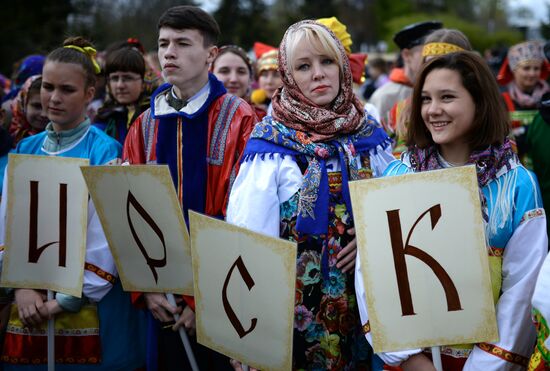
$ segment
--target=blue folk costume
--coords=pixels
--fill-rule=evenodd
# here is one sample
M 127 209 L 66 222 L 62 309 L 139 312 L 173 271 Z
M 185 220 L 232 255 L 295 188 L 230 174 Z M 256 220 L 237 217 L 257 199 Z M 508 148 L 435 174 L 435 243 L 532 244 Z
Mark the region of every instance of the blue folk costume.
M 79 308 L 70 297 L 56 295 L 56 299 L 66 311 L 56 316 L 56 327 L 61 326 L 65 333 L 56 335 L 56 370 L 132 370 L 145 366 L 145 315 L 132 306 L 129 294 L 122 291 L 115 264 L 93 205 L 90 201 L 88 209 L 88 224 L 83 291 L 88 303 Z M 121 145 L 96 128 L 87 119 L 77 127 L 71 130 L 55 132 L 50 122 L 44 132 L 24 139 L 19 143 L 14 152 L 24 154 L 85 158 L 90 159 L 90 165 L 101 165 L 117 162 L 121 154 Z M 1 358 L 4 370 L 46 370 L 46 336 L 40 336 L 40 330 L 32 330 L 30 335 L 23 327 L 18 315 L 17 307 L 13 303 Z M 2 205 L 2 233 L 5 225 L 5 208 L 7 193 L 4 193 Z
M 495 302 L 497 323 L 500 340 L 495 343 L 464 344 L 440 347 L 444 370 L 501 370 L 522 369 L 526 367 L 535 339 L 535 329 L 530 316 L 530 299 L 533 293 L 536 277 L 546 253 L 547 246 L 546 219 L 536 178 L 532 173 L 522 166 L 516 154 L 512 150 L 510 143 L 507 139 L 502 145 L 493 145 L 483 150 L 472 152 L 468 163 L 476 165 L 482 210 L 482 215 L 485 225 L 493 294 Z M 384 175 L 391 176 L 420 171 L 426 171 L 452 167 L 440 154 L 434 145 L 425 149 L 414 148 L 403 154 L 402 160 L 391 163 Z M 415 350 L 380 354 L 381 358 L 388 364 L 396 365 L 422 350 Z M 367 324 L 368 314 L 365 298 L 365 291 L 361 280 L 356 280 L 356 287 L 362 322 Z M 356 265 L 356 275 L 360 275 L 361 266 Z M 371 341 L 370 332 L 366 336 Z

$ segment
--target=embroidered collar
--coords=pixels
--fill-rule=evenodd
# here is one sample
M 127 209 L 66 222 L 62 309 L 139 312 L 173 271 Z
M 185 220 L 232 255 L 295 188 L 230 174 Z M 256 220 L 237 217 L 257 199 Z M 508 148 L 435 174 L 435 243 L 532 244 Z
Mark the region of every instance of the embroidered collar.
M 168 101 L 171 94 L 173 94 L 173 86 L 169 84 L 164 84 L 156 90 L 151 99 L 151 109 L 154 118 L 157 118 L 165 116 L 178 116 L 182 115 L 188 117 L 193 117 L 207 109 L 210 104 L 207 104 L 213 90 L 215 97 L 227 93 L 223 85 L 213 74 L 209 74 L 209 80 L 197 93 L 187 100 L 187 104 L 178 111 L 171 106 Z

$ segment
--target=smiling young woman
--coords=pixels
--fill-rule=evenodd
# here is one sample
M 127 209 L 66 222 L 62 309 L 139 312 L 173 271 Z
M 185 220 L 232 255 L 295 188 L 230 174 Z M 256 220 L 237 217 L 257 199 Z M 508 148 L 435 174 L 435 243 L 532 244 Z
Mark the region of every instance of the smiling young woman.
M 530 318 L 530 300 L 539 268 L 547 252 L 546 221 L 537 180 L 519 161 L 508 140 L 509 120 L 495 80 L 485 61 L 474 52 L 457 52 L 433 58 L 421 71 L 413 92 L 411 120 L 407 136 L 408 151 L 403 154 L 402 160 L 392 162 L 384 174 L 390 176 L 407 173 L 433 170 L 468 164 L 476 166 L 491 272 L 500 272 L 500 277 L 492 282 L 495 302 L 500 340 L 496 342 L 443 347 L 442 352 L 443 368 L 448 371 L 478 369 L 488 370 L 523 369 L 527 364 L 535 338 L 535 329 Z M 406 370 L 426 370 L 434 366 L 418 349 L 404 352 L 378 354 L 382 359 L 393 365 L 400 364 Z
M 244 50 L 238 46 L 234 45 L 227 45 L 219 48 L 218 54 L 212 65 L 211 70 L 218 79 L 222 82 L 229 93 L 237 96 L 248 101 L 248 95 L 253 74 L 252 64 Z

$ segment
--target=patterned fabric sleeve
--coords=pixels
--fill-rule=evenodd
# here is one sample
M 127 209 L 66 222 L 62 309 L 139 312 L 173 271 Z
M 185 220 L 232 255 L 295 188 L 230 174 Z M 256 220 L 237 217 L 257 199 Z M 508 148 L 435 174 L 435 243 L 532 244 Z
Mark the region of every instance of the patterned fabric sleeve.
M 302 180 L 300 169 L 291 156 L 284 156 L 284 158 L 279 154 L 262 156 L 258 155 L 248 161 L 243 162 L 232 189 L 227 210 L 227 221 L 254 231 L 277 237 L 279 236 L 280 220 L 279 208 L 281 203 L 289 199 L 298 189 Z
M 549 330 L 550 317 L 550 253 L 546 258 L 540 271 L 535 288 L 532 301 L 533 311 L 533 317 L 537 330 L 537 341 L 535 346 L 535 350 L 531 358 L 529 366 L 530 371 L 546 370 L 550 369 L 550 328 Z

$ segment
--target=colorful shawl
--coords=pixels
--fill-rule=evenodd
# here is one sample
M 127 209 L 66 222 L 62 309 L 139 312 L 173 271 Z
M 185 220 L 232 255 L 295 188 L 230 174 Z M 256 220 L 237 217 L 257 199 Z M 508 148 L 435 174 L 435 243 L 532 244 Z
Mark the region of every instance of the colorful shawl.
M 471 153 L 467 164 L 473 164 L 476 166 L 478 182 L 480 189 L 480 194 L 482 205 L 482 211 L 485 222 L 489 222 L 486 200 L 481 191 L 488 183 L 496 178 L 503 172 L 511 170 L 513 163 L 519 162 L 517 155 L 513 152 L 510 140 L 506 139 L 502 145 L 492 145 L 483 150 L 478 150 Z M 411 165 L 415 172 L 433 170 L 445 168 L 438 151 L 437 146 L 433 145 L 424 149 L 413 147 L 409 149 L 409 152 Z
M 550 91 L 550 86 L 543 80 L 539 80 L 536 85 L 532 93 L 528 94 L 524 92 L 512 81 L 508 86 L 508 91 L 512 100 L 518 104 L 520 108 L 531 108 L 535 109 L 540 101 L 544 93 Z
M 352 211 L 348 185 L 349 180 L 359 179 L 359 169 L 361 165 L 358 161 L 357 155 L 361 154 L 368 157 L 370 150 L 376 151 L 378 146 L 384 148 L 390 144 L 391 140 L 383 130 L 379 127 L 371 116 L 367 116 L 358 131 L 351 135 L 343 135 L 322 143 L 313 141 L 309 134 L 288 127 L 268 116 L 264 120 L 256 125 L 246 146 L 243 157 L 243 161 L 250 161 L 258 154 L 262 160 L 266 154 L 270 156 L 276 153 L 293 156 L 307 164 L 300 189 L 296 230 L 305 234 L 326 234 L 328 226 L 329 185 L 326 164 L 327 159 L 336 157 L 340 159 L 342 178 L 342 194 L 348 210 Z
M 289 128 L 309 134 L 309 141 L 316 142 L 331 140 L 340 135 L 354 133 L 362 126 L 364 115 L 362 104 L 353 92 L 352 76 L 349 61 L 343 46 L 334 33 L 325 26 L 310 20 L 306 20 L 297 23 L 289 27 L 280 45 L 279 52 L 279 69 L 284 85 L 276 91 L 272 99 L 273 113 L 274 118 Z M 300 27 L 308 24 L 315 24 L 325 28 L 337 44 L 343 66 L 343 71 L 340 81 L 340 91 L 328 108 L 319 107 L 303 95 L 292 75 L 292 61 L 288 60 L 286 49 L 288 35 Z

